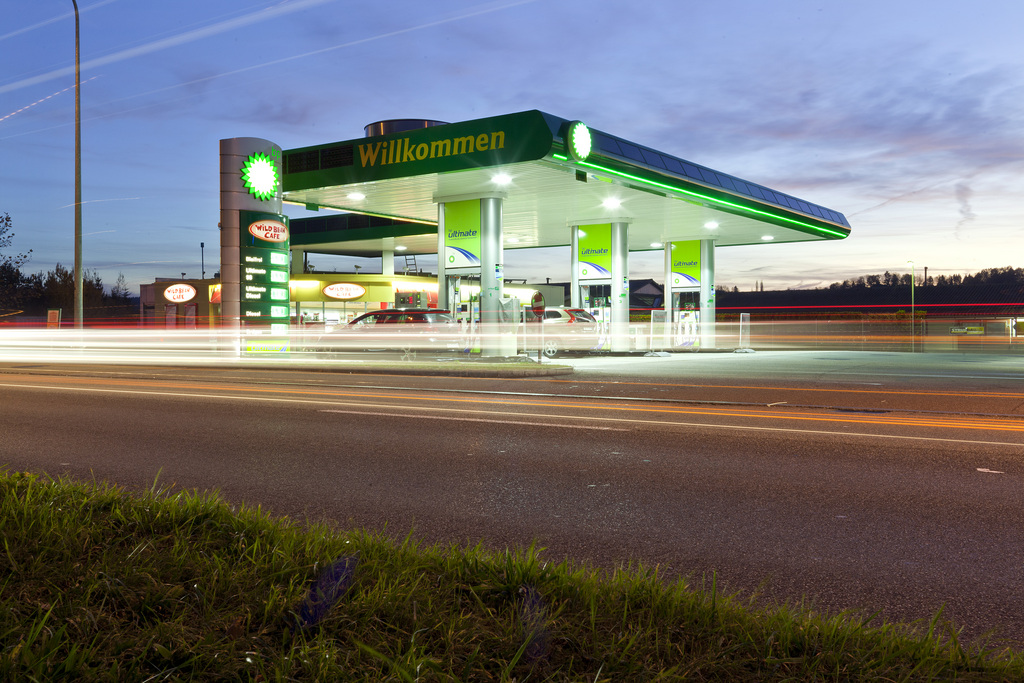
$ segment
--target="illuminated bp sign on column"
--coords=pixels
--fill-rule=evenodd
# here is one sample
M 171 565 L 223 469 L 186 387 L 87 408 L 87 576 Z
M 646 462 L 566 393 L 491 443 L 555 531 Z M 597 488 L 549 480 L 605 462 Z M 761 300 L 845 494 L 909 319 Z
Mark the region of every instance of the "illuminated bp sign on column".
M 700 272 L 701 266 L 700 243 L 699 240 L 671 242 L 671 269 L 672 287 L 677 289 L 694 288 L 700 288 Z
M 240 210 L 240 318 L 250 325 L 288 324 L 290 315 L 289 272 L 289 240 L 288 217 L 278 214 Z
M 446 203 L 444 207 L 445 213 L 444 254 L 446 270 L 472 269 L 479 269 L 481 265 L 481 216 L 479 199 Z
M 584 225 L 578 226 L 577 250 L 578 276 L 579 280 L 605 280 L 611 277 L 612 256 L 611 251 L 611 224 L 598 224 L 596 225 Z

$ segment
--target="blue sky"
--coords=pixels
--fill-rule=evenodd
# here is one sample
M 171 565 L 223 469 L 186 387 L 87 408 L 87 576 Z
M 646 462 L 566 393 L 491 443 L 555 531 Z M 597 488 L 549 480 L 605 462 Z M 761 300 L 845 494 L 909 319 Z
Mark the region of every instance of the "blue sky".
M 1024 263 L 1024 51 L 1019 46 L 1024 4 L 1018 0 L 979 0 L 971 5 L 945 0 L 769 1 L 607 0 L 458 0 L 353 2 L 348 0 L 177 0 L 168 4 L 125 0 L 81 0 L 84 263 L 110 286 L 122 272 L 132 288 L 158 277 L 199 276 L 202 241 L 207 275 L 218 269 L 218 142 L 222 137 L 261 136 L 289 148 L 359 137 L 365 124 L 382 119 L 410 117 L 457 121 L 537 108 L 842 211 L 854 228 L 845 242 L 727 248 L 717 252 L 717 284 L 748 289 L 761 280 L 766 288 L 813 287 L 864 274 L 909 270 L 908 259 L 935 276 Z M 15 251 L 33 250 L 29 272 L 73 264 L 74 20 L 69 0 L 6 2 L 0 44 L 0 209 L 14 220 Z M 569 279 L 568 255 L 506 252 L 506 277 Z M 630 260 L 633 277 L 660 277 L 660 257 L 649 253 Z

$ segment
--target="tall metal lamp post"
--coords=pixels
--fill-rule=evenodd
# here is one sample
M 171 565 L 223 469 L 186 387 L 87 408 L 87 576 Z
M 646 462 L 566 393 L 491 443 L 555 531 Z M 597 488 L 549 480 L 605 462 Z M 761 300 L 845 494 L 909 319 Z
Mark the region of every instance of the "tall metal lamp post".
M 75 179 L 74 220 L 74 316 L 76 328 L 84 328 L 84 303 L 82 257 L 82 215 L 81 211 L 82 201 L 81 176 L 81 122 L 80 99 L 80 46 L 79 13 L 76 0 L 72 0 L 75 16 L 75 168 L 74 173 Z
M 915 269 L 915 264 L 911 259 L 906 262 L 911 265 L 912 272 L 911 287 L 910 291 L 911 293 L 911 352 L 915 352 L 915 323 L 916 321 L 915 314 L 914 291 L 916 278 Z
M 201 279 L 205 279 L 205 272 L 204 249 L 205 245 L 202 241 L 200 245 L 201 247 Z

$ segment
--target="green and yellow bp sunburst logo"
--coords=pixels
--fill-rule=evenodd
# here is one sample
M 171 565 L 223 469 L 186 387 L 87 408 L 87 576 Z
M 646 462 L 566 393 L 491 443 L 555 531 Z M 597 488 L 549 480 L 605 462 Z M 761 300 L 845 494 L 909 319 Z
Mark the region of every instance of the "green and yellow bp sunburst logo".
M 266 154 L 256 153 L 247 158 L 241 170 L 241 178 L 247 190 L 261 201 L 265 201 L 273 197 L 276 193 L 279 181 L 279 177 L 276 165 Z

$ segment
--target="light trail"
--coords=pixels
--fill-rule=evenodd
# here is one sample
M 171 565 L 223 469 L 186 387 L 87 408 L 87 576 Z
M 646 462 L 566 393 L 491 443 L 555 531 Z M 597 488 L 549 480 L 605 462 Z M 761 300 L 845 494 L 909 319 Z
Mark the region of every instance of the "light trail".
M 651 418 L 670 415 L 803 422 L 891 427 L 938 429 L 952 431 L 1024 432 L 1024 420 L 966 417 L 952 421 L 947 417 L 936 418 L 916 416 L 810 414 L 806 412 L 753 408 L 748 409 L 701 407 L 667 407 L 630 404 L 596 403 L 583 396 L 573 402 L 504 397 L 486 402 L 503 407 L 501 411 L 483 411 L 489 414 L 507 415 L 510 407 L 599 411 L 649 415 L 648 419 L 626 418 L 605 418 L 639 423 L 693 425 Z M 77 385 L 112 384 L 116 386 L 188 390 L 183 392 L 160 391 L 137 391 L 142 394 L 212 398 L 245 398 L 305 403 L 320 403 L 343 399 L 389 400 L 381 407 L 396 408 L 395 395 L 372 390 L 360 391 L 304 388 L 225 386 L 197 383 L 154 382 L 139 379 L 66 378 Z M 484 402 L 480 396 L 466 397 L 407 395 L 400 397 L 407 401 L 403 408 L 418 408 L 417 403 L 444 403 L 449 405 L 478 404 Z M 95 388 L 83 386 L 60 386 L 13 384 L 3 383 L 5 387 L 116 393 L 134 393 L 128 389 Z M 562 419 L 594 419 L 594 417 L 563 414 Z M 851 435 L 851 432 L 829 431 L 835 435 Z M 298 399 L 296 395 L 321 397 L 314 399 Z M 192 394 L 195 389 L 218 393 Z M 530 416 L 534 413 L 513 413 L 518 416 Z M 242 393 L 264 395 L 244 397 Z M 550 413 L 535 415 L 550 418 Z M 1024 448 L 1024 444 L 1017 443 L 1012 445 Z M 701 424 L 707 427 L 723 425 Z
M 715 384 L 638 382 L 587 380 L 570 380 L 551 378 L 517 378 L 521 381 L 536 382 L 546 382 L 581 385 L 605 385 L 670 388 L 697 389 L 762 390 L 841 394 L 947 397 L 1007 398 L 1024 400 L 1024 392 L 941 391 L 845 389 L 810 387 L 797 387 L 773 385 L 737 385 Z M 963 377 L 958 375 L 946 377 Z
M 609 422 L 649 427 L 653 425 L 665 427 L 732 430 L 827 436 L 849 438 L 853 437 L 948 443 L 961 445 L 968 444 L 1022 448 L 1021 443 L 912 435 L 872 433 L 727 424 L 721 424 L 582 415 L 561 417 L 578 421 Z M 395 411 L 395 403 L 353 403 L 320 399 L 307 399 L 261 396 L 249 396 L 179 392 L 144 391 L 120 389 L 102 389 L 79 387 L 59 387 L 40 385 L 22 385 L 0 384 L 2 386 L 57 391 L 76 391 L 98 393 L 168 397 L 198 398 L 218 400 L 285 403 L 303 405 L 331 405 L 333 410 L 338 406 L 358 408 L 374 408 Z M 443 411 L 449 414 L 455 412 L 465 415 L 477 415 L 500 416 L 502 420 L 494 420 L 514 427 L 523 423 L 516 420 L 508 420 L 508 411 L 494 411 L 428 406 L 400 406 L 404 410 Z M 514 413 L 518 417 L 551 420 L 551 413 Z M 384 416 L 393 417 L 399 413 L 387 412 Z M 552 428 L 560 429 L 563 425 L 551 424 Z

